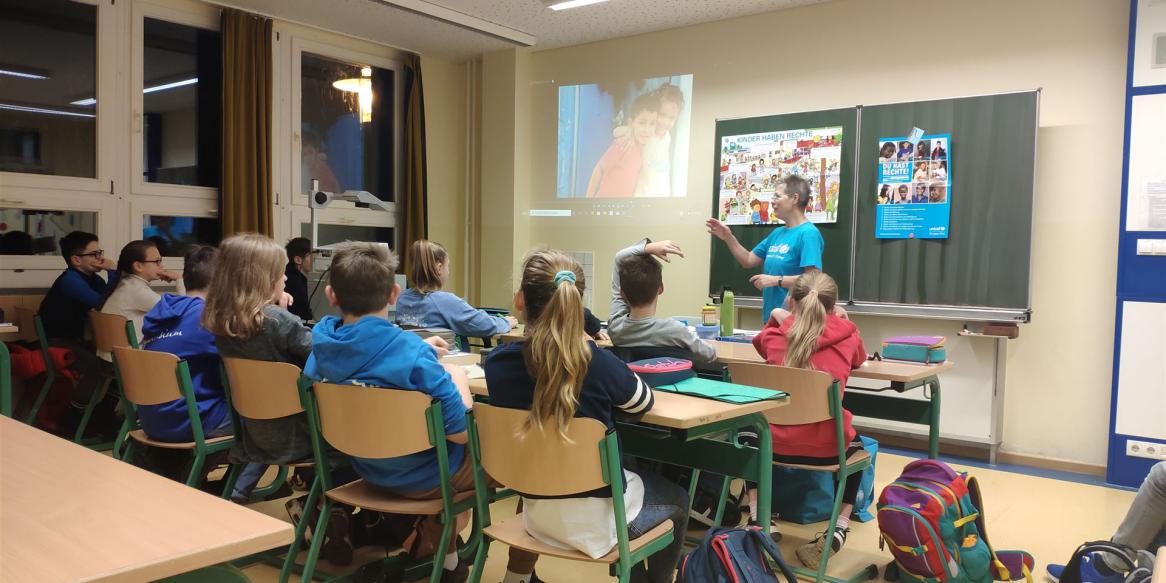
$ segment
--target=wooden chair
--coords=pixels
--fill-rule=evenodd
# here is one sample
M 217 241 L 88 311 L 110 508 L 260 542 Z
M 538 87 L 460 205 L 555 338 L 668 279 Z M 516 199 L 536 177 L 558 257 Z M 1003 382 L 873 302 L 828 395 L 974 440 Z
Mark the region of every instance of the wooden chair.
M 785 391 L 790 395 L 790 405 L 769 410 L 765 414 L 770 423 L 780 425 L 792 425 L 834 421 L 838 463 L 830 466 L 787 464 L 774 461 L 774 465 L 813 471 L 830 472 L 836 474 L 837 486 L 832 511 L 826 534 L 826 543 L 817 570 L 793 569 L 800 575 L 833 582 L 855 581 L 872 578 L 868 569 L 849 579 L 839 579 L 825 575 L 831 552 L 830 540 L 840 512 L 846 481 L 852 475 L 862 471 L 872 463 L 866 450 L 859 450 L 848 457 L 843 423 L 841 389 L 840 384 L 825 372 L 755 363 L 730 363 L 728 367 L 733 383 Z
M 304 412 L 299 396 L 298 383 L 301 376 L 301 369 L 293 364 L 287 363 L 223 357 L 223 378 L 230 409 L 236 440 L 242 440 L 246 430 L 242 418 L 265 420 L 282 418 Z M 302 462 L 280 465 L 279 473 L 269 486 L 253 490 L 251 500 L 262 499 L 280 488 L 285 481 L 290 468 L 313 466 L 312 459 Z M 223 493 L 224 498 L 230 497 L 243 464 L 232 464 Z
M 313 533 L 323 533 L 332 507 L 336 503 L 384 513 L 411 515 L 438 515 L 443 523 L 442 534 L 432 559 L 406 567 L 406 580 L 416 579 L 409 574 L 422 567 L 429 570 L 430 583 L 438 583 L 442 575 L 442 559 L 447 554 L 457 515 L 475 506 L 475 491 L 455 492 L 449 479 L 451 473 L 441 403 L 417 391 L 315 382 L 305 379 L 300 382 L 301 401 L 308 415 L 316 466 L 316 484 L 304 507 L 310 510 L 315 507 L 317 493 L 323 491 L 324 499 Z M 417 500 L 397 496 L 358 480 L 333 488 L 328 461 L 328 450 L 325 442 L 342 453 L 361 458 L 393 458 L 435 449 L 439 468 L 441 499 Z M 312 577 L 323 536 L 313 536 L 301 579 L 306 582 Z M 480 534 L 476 521 L 474 531 L 461 552 L 468 552 L 477 546 Z M 298 552 L 299 536 L 292 544 L 291 556 Z
M 234 442 L 233 435 L 209 439 L 205 438 L 187 363 L 170 353 L 141 350 L 124 346 L 113 346 L 112 350 L 115 370 L 120 380 L 128 404 L 126 408 L 127 422 L 131 427 L 137 427 L 137 407 L 144 405 L 158 405 L 172 402 L 179 399 L 184 400 L 193 435 L 193 441 L 181 443 L 158 441 L 151 438 L 141 429 L 129 430 L 124 459 L 131 459 L 135 442 L 159 448 L 189 450 L 195 458 L 186 481 L 187 486 L 196 486 L 203 477 L 203 466 L 208 455 L 230 448 Z
M 111 314 L 105 314 L 92 309 L 88 314 L 93 337 L 94 350 L 98 353 L 112 353 L 113 347 L 124 347 L 139 348 L 133 324 L 123 316 Z M 107 378 L 100 388 L 92 394 L 74 434 L 73 442 L 83 444 L 83 435 L 96 406 L 104 397 L 111 382 L 116 383 L 120 390 L 120 382 L 115 371 L 113 376 Z M 118 457 L 120 447 L 124 442 L 124 432 L 134 429 L 124 423 L 114 444 L 114 456 Z
M 623 471 L 617 435 L 597 420 L 585 418 L 574 418 L 566 430 L 571 442 L 563 441 L 556 430 L 533 429 L 523 438 L 515 437 L 516 428 L 521 427 L 529 411 L 525 410 L 501 408 L 477 402 L 470 416 L 470 452 L 476 466 L 502 485 L 528 495 L 559 496 L 611 487 L 617 538 L 617 546 L 605 556 L 595 559 L 579 551 L 563 549 L 540 542 L 525 531 L 521 514 L 493 525 L 489 516 L 485 478 L 481 471 L 475 471 L 476 492 L 485 535 L 469 581 L 476 582 L 480 579 L 486 556 L 486 548 L 491 540 L 539 554 L 574 560 L 608 564 L 620 582 L 628 582 L 632 567 L 670 544 L 673 539 L 671 520 L 667 520 L 639 538 L 629 540 L 624 499 Z

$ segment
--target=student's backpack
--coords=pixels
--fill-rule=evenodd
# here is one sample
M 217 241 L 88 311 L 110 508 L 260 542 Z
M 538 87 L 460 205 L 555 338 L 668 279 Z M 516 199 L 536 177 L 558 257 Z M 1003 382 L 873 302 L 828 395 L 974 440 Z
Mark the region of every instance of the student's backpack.
M 743 528 L 710 528 L 700 544 L 682 559 L 676 583 L 779 583 L 778 579 L 766 559 L 771 559 L 778 567 L 786 583 L 796 583 L 795 575 L 785 562 L 776 544 L 758 527 Z
M 1085 543 L 1078 547 L 1066 565 L 1059 579 L 1059 583 L 1097 583 L 1082 574 L 1081 564 L 1086 556 L 1096 553 L 1106 553 L 1117 558 L 1125 566 L 1123 583 L 1150 583 L 1155 566 L 1155 560 L 1154 555 L 1147 551 L 1136 551 L 1126 546 L 1109 541 L 1094 541 Z
M 994 551 L 989 542 L 985 528 L 982 501 L 976 480 L 956 472 L 942 462 L 927 459 L 915 461 L 907 465 L 898 479 L 883 489 L 877 507 L 877 518 L 881 536 L 880 547 L 887 543 L 895 561 L 887 567 L 885 579 L 905 583 L 987 583 L 994 581 L 1032 580 L 1033 557 L 1025 551 Z

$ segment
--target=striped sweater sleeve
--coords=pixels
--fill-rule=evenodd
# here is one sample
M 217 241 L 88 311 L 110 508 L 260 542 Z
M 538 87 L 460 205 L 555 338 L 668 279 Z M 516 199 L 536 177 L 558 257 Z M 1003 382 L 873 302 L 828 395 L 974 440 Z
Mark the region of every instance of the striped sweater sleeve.
M 631 414 L 641 414 L 651 409 L 654 403 L 654 397 L 651 388 L 637 375 L 631 372 L 631 377 L 634 379 L 635 387 L 631 394 L 630 398 L 625 402 L 617 405 L 617 408 L 626 413 Z

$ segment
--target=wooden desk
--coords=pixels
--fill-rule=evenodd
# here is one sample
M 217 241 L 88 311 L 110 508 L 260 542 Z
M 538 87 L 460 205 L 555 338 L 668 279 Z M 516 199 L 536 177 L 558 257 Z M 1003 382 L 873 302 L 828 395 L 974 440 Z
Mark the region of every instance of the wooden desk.
M 858 387 L 848 386 L 843 399 L 844 404 L 854 415 L 919 424 L 928 426 L 928 451 L 931 458 L 938 458 L 940 395 L 940 385 L 938 375 L 953 368 L 954 364 L 949 362 L 933 365 L 921 365 L 897 362 L 869 361 L 851 373 L 851 378 L 885 381 L 891 384 L 884 389 L 874 390 Z M 719 361 L 724 364 L 764 362 L 751 343 L 710 341 L 716 348 Z M 930 392 L 930 399 L 925 401 L 887 396 L 879 393 L 890 391 L 900 393 L 919 387 L 927 387 Z
M 479 364 L 481 359 L 480 355 L 475 353 L 459 353 L 461 354 L 451 355 L 439 358 L 439 362 L 443 364 L 460 365 L 462 366 L 469 365 Z
M 146 582 L 187 572 L 291 543 L 293 531 L 292 525 L 124 463 L 12 420 L 0 417 L 0 553 L 0 581 L 91 581 Z
M 19 326 L 14 325 L 10 326 L 0 326 L 0 337 L 4 337 L 13 336 L 19 335 L 20 331 Z

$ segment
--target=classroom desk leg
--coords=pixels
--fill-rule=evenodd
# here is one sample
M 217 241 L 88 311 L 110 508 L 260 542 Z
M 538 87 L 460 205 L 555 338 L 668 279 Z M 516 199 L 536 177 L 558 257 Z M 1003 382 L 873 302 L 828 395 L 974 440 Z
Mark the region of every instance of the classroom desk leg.
M 939 435 L 941 403 L 941 389 L 938 377 L 933 375 L 912 383 L 893 383 L 887 390 L 893 390 L 900 393 L 920 387 L 924 387 L 930 390 L 930 398 L 924 401 L 886 396 L 862 387 L 849 387 L 843 398 L 843 406 L 854 415 L 872 418 L 904 422 L 928 426 L 928 456 L 933 459 L 937 459 L 939 454 Z
M 941 408 L 941 396 L 939 380 L 937 376 L 931 376 L 926 381 L 926 386 L 930 387 L 931 397 L 929 411 L 929 443 L 928 456 L 932 459 L 939 459 L 939 419 Z

